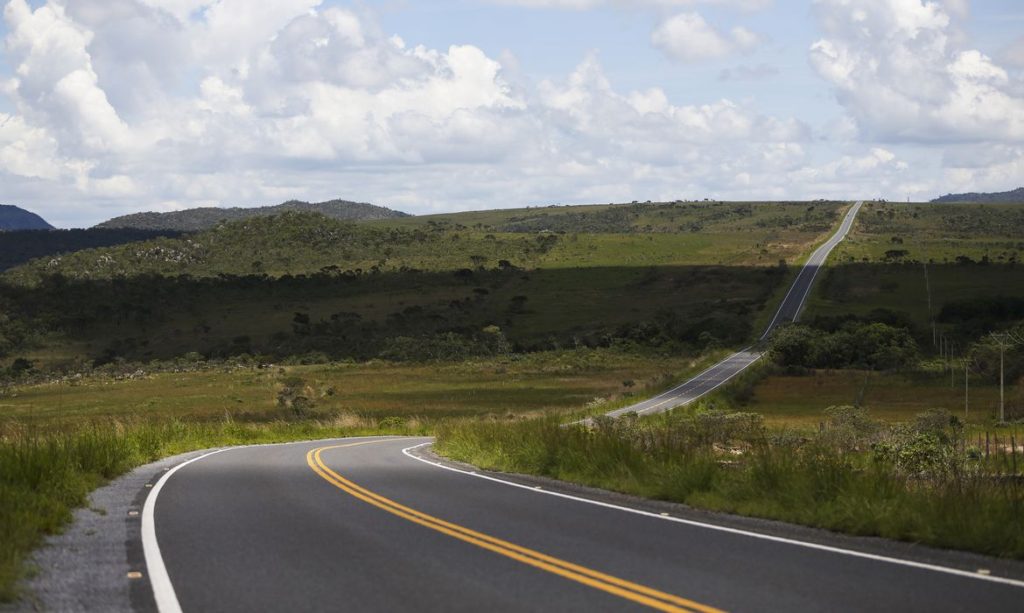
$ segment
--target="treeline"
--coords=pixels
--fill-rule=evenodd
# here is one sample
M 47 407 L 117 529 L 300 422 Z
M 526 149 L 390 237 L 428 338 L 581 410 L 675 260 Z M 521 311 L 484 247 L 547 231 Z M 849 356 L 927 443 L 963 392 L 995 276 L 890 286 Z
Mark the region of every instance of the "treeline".
M 919 357 L 919 349 L 917 343 L 907 329 L 883 323 L 851 320 L 833 330 L 823 329 L 805 325 L 791 325 L 778 330 L 772 337 L 770 355 L 777 364 L 787 367 L 822 368 L 833 369 L 853 368 L 872 370 L 890 370 L 906 368 L 916 364 Z
M 444 272 L 410 271 L 384 272 L 325 269 L 310 275 L 201 277 L 149 275 L 89 280 L 69 279 L 61 275 L 45 275 L 35 285 L 0 284 L 0 333 L 4 337 L 2 348 L 8 359 L 53 345 L 76 347 L 78 357 L 99 365 L 120 360 L 135 361 L 166 360 L 195 351 L 208 360 L 247 355 L 279 360 L 295 356 L 328 359 L 444 360 L 506 352 L 526 352 L 582 346 L 665 352 L 687 352 L 744 342 L 751 331 L 750 323 L 786 274 L 782 268 L 703 266 L 652 268 L 599 268 L 524 270 L 500 259 L 494 268 L 460 269 Z M 587 314 L 579 317 L 580 297 L 576 289 L 586 292 Z M 726 289 L 736 299 L 718 299 Z
M 811 203 L 783 202 L 756 204 L 749 203 L 693 202 L 676 201 L 669 203 L 635 203 L 581 211 L 567 210 L 556 207 L 532 210 L 527 214 L 512 216 L 501 222 L 481 227 L 492 231 L 522 233 L 532 233 L 545 231 L 563 233 L 700 232 L 706 230 L 736 229 L 737 222 L 746 221 L 749 225 L 760 229 L 781 228 L 798 228 L 804 231 L 825 230 L 835 222 L 839 203 Z
M 181 232 L 170 230 L 105 229 L 91 229 L 49 230 L 26 230 L 7 232 L 0 232 L 0 271 L 9 269 L 34 259 L 88 249 L 113 246 L 140 241 L 150 240 L 159 237 L 181 237 Z

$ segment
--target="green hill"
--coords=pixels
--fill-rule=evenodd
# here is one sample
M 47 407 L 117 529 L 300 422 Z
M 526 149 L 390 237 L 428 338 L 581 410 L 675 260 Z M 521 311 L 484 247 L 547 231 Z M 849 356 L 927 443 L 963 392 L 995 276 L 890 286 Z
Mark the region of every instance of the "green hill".
M 506 346 L 528 351 L 559 347 L 629 345 L 683 353 L 746 340 L 794 271 L 779 261 L 795 262 L 830 232 L 843 206 L 838 203 L 662 203 L 474 213 L 353 223 L 308 213 L 289 213 L 222 224 L 208 231 L 88 250 L 36 260 L 0 275 L 0 312 L 19 325 L 9 329 L 8 357 L 24 355 L 42 365 L 174 358 L 194 351 L 209 356 L 260 354 L 275 360 L 311 354 L 336 358 L 422 359 L 472 356 Z M 540 231 L 509 232 L 509 224 L 545 225 Z M 574 227 L 604 230 L 571 231 Z
M 36 214 L 13 205 L 0 205 L 0 231 L 37 230 L 47 230 L 54 228 L 41 217 Z
M 49 275 L 59 274 L 68 279 L 94 280 L 143 275 L 214 277 L 225 275 L 264 275 L 275 277 L 333 271 L 361 273 L 416 270 L 447 271 L 498 267 L 499 263 L 518 268 L 553 268 L 611 266 L 635 267 L 679 264 L 770 265 L 801 255 L 808 242 L 828 232 L 837 217 L 838 203 L 659 204 L 495 211 L 428 217 L 410 217 L 357 224 L 312 213 L 293 212 L 221 224 L 205 232 L 77 252 L 39 260 L 10 271 L 6 278 L 30 285 Z
M 318 213 L 334 219 L 347 220 L 369 220 L 405 217 L 407 214 L 371 204 L 336 200 L 317 203 L 311 203 L 293 200 L 274 206 L 247 208 L 228 208 L 210 207 L 163 213 L 145 212 L 118 217 L 99 224 L 95 228 L 115 229 L 172 230 L 187 232 L 207 230 L 223 222 L 237 221 L 257 217 L 273 216 L 288 212 Z

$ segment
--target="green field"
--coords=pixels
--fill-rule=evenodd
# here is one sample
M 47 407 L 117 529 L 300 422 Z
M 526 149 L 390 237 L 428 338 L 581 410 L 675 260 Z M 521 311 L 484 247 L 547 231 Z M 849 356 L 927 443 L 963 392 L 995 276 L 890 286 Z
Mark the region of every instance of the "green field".
M 804 376 L 769 375 L 753 386 L 750 398 L 736 408 L 763 414 L 768 424 L 807 427 L 816 427 L 824 418 L 824 408 L 838 405 L 857 405 L 866 408 L 873 418 L 890 422 L 905 422 L 930 409 L 944 408 L 960 418 L 975 424 L 991 424 L 998 406 L 999 394 L 998 385 L 972 374 L 968 395 L 969 409 L 965 417 L 963 372 L 957 372 L 950 387 L 950 377 L 939 373 L 878 373 L 866 371 L 816 371 Z M 1010 393 L 1015 396 L 1018 392 L 1014 387 Z
M 932 318 L 938 316 L 943 306 L 955 301 L 991 297 L 1024 297 L 1024 269 L 1018 265 L 1024 246 L 1021 230 L 1024 226 L 1024 205 L 991 204 L 888 204 L 866 203 L 849 237 L 833 251 L 830 265 L 807 303 L 806 318 L 851 314 L 864 315 L 880 307 L 909 314 L 920 331 L 928 331 Z
M 0 433 L 30 427 L 50 429 L 111 419 L 162 421 L 177 419 L 189 421 L 219 421 L 226 418 L 255 422 L 350 415 L 375 421 L 391 417 L 414 417 L 432 421 L 448 417 L 525 415 L 553 411 L 577 411 L 589 403 L 611 403 L 648 393 L 700 369 L 718 355 L 703 357 L 640 355 L 601 350 L 582 349 L 454 363 L 426 364 L 395 364 L 380 362 L 256 368 L 226 367 L 187 372 L 130 373 L 120 376 L 90 376 L 15 387 L 0 399 Z M 303 416 L 279 405 L 278 396 L 286 381 L 298 377 L 313 405 Z

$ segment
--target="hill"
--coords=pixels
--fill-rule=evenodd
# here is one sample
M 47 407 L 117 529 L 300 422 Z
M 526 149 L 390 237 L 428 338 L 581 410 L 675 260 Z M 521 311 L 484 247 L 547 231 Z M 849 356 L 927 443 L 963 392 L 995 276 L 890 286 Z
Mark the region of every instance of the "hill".
M 310 213 L 290 213 L 223 224 L 204 232 L 82 251 L 36 260 L 0 275 L 0 310 L 24 325 L 10 331 L 9 357 L 25 356 L 43 366 L 91 361 L 168 359 L 194 352 L 209 356 L 265 355 L 274 360 L 314 353 L 336 359 L 452 357 L 491 352 L 506 342 L 524 351 L 577 346 L 709 347 L 743 342 L 768 314 L 765 307 L 785 284 L 792 270 L 779 261 L 794 262 L 831 230 L 843 205 L 836 203 L 661 203 L 510 212 L 481 219 L 481 213 L 426 220 L 416 217 L 368 223 L 345 222 Z M 496 229 L 511 224 L 540 231 L 507 232 Z M 573 226 L 606 229 L 588 233 L 561 230 Z
M 950 194 L 931 200 L 934 203 L 1024 203 L 1024 186 L 1011 191 L 990 193 L 974 193 Z
M 173 230 L 185 232 L 208 230 L 223 222 L 239 221 L 256 217 L 265 217 L 290 212 L 317 213 L 333 219 L 352 221 L 387 219 L 409 216 L 407 214 L 376 205 L 339 200 L 314 203 L 293 200 L 274 206 L 247 208 L 231 208 L 205 207 L 165 213 L 145 212 L 118 217 L 99 224 L 94 227 L 110 229 Z
M 444 271 L 495 266 L 501 260 L 520 268 L 550 268 L 695 264 L 771 266 L 799 255 L 808 242 L 829 231 L 836 217 L 839 203 L 795 203 L 687 204 L 663 203 L 513 211 L 494 214 L 485 223 L 474 212 L 428 218 L 412 217 L 359 224 L 306 212 L 288 212 L 272 217 L 261 216 L 227 223 L 179 238 L 161 238 L 150 241 L 77 252 L 44 261 L 40 259 L 8 273 L 8 278 L 32 283 L 54 273 L 70 279 L 92 280 L 143 275 L 214 277 L 222 275 L 266 275 L 272 277 L 319 273 L 325 268 L 343 271 L 382 272 L 410 270 Z
M 0 205 L 0 231 L 33 230 L 47 230 L 54 228 L 37 214 L 33 213 L 12 205 Z

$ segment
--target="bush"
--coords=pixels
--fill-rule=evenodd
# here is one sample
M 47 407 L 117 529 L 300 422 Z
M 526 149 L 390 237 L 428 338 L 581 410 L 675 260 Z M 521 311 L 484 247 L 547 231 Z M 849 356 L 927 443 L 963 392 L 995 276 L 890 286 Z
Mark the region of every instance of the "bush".
M 768 353 L 773 361 L 781 366 L 815 368 L 860 368 L 874 370 L 892 370 L 904 368 L 916 362 L 919 354 L 916 342 L 907 330 L 882 323 L 862 323 L 853 321 L 845 324 L 833 333 L 797 324 L 787 326 L 774 333 Z
M 281 380 L 281 388 L 277 394 L 277 403 L 280 408 L 290 410 L 296 417 L 302 417 L 310 410 L 315 408 L 315 399 L 316 393 L 313 387 L 307 384 L 305 380 L 298 376 L 287 376 Z

